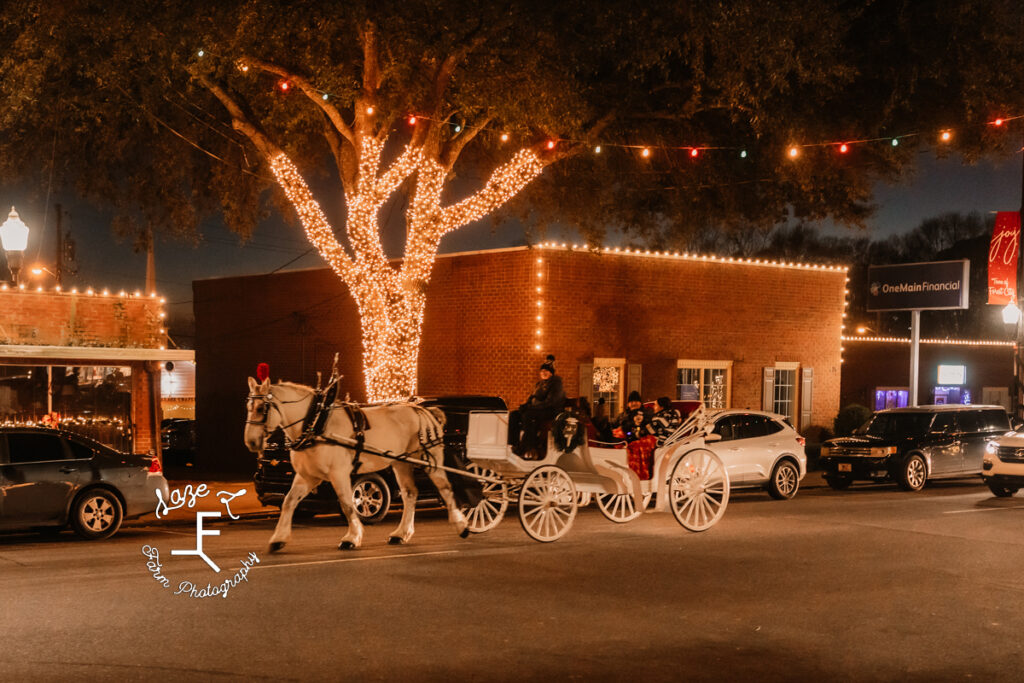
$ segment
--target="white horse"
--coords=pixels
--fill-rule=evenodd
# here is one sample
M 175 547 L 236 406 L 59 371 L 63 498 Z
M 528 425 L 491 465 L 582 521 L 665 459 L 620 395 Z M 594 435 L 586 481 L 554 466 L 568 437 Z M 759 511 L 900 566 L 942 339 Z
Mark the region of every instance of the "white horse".
M 293 513 L 300 501 L 323 481 L 330 481 L 337 494 L 342 512 L 348 520 L 349 529 L 339 545 L 340 550 L 358 549 L 362 543 L 364 527 L 354 507 L 352 483 L 354 450 L 350 447 L 317 440 L 311 446 L 289 453 L 296 477 L 282 505 L 280 518 L 269 544 L 269 552 L 278 552 L 291 538 Z M 251 452 L 263 451 L 267 436 L 280 426 L 291 444 L 300 438 L 303 423 L 315 394 L 312 387 L 286 382 L 271 386 L 269 378 L 260 383 L 250 376 L 244 442 Z M 441 436 L 444 416 L 439 410 L 422 408 L 412 402 L 362 407 L 371 428 L 365 430 L 365 446 L 384 452 L 398 454 L 411 453 L 412 457 L 423 458 L 421 444 Z M 403 511 L 399 526 L 389 535 L 388 544 L 405 544 L 414 534 L 414 513 L 418 492 L 414 482 L 412 464 L 366 453 L 361 453 L 359 472 L 373 472 L 392 467 L 402 495 Z M 445 471 L 428 467 L 428 475 L 438 490 L 448 510 L 448 519 L 464 539 L 469 533 L 467 520 L 457 506 Z M 327 418 L 323 434 L 344 439 L 354 439 L 355 430 L 347 411 L 334 408 Z M 438 442 L 427 449 L 436 464 L 443 464 L 443 445 Z

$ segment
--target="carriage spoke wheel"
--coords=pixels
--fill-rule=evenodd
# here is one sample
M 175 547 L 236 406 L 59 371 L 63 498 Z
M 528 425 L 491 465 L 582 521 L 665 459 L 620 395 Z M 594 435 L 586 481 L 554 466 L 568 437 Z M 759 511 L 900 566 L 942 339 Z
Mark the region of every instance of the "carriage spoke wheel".
M 613 522 L 622 523 L 631 521 L 639 517 L 647 507 L 652 497 L 652 493 L 645 493 L 642 498 L 641 507 L 637 510 L 632 493 L 606 494 L 596 496 L 599 508 L 606 518 Z
M 527 477 L 521 488 L 518 508 L 521 525 L 528 535 L 539 542 L 551 542 L 563 536 L 570 528 L 576 515 L 576 494 L 572 480 L 564 470 L 556 466 L 548 465 L 536 468 Z
M 591 503 L 593 498 L 593 494 L 589 491 L 577 491 L 576 500 L 578 508 L 587 506 Z
M 669 501 L 672 512 L 678 522 L 685 528 L 693 532 L 704 531 L 717 523 L 724 513 L 728 503 L 729 493 L 729 483 L 727 471 L 718 456 L 709 450 L 697 449 L 687 453 L 679 459 L 672 471 L 669 482 Z
M 473 533 L 481 533 L 494 528 L 503 518 L 509 505 L 509 485 L 504 482 L 497 483 L 482 481 L 483 500 L 466 513 L 469 530 Z M 490 477 L 497 477 L 496 472 L 475 464 L 470 464 L 466 470 L 472 474 Z

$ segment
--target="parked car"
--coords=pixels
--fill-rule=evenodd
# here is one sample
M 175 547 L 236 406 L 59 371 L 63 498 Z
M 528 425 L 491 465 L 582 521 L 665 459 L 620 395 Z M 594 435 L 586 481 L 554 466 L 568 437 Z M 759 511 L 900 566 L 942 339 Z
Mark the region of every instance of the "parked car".
M 161 451 L 166 464 L 184 465 L 195 464 L 196 440 L 196 429 L 195 420 L 183 418 L 168 418 L 161 421 Z
M 107 538 L 118 530 L 123 520 L 138 517 L 155 511 L 157 504 L 156 490 L 160 490 L 166 501 L 169 491 L 158 460 L 154 457 L 122 453 L 80 435 L 44 428 L 0 427 L 0 530 L 44 529 L 59 530 L 68 525 L 81 537 L 92 540 Z
M 987 444 L 1011 429 L 1006 409 L 998 406 L 931 405 L 878 411 L 850 437 L 832 439 L 822 445 L 820 461 L 826 481 L 833 489 L 844 490 L 857 480 L 880 481 L 896 481 L 904 490 L 919 491 L 931 479 L 981 475 Z
M 1017 430 L 988 441 L 982 463 L 982 479 L 994 495 L 1000 497 L 1013 496 L 1024 484 L 1024 434 Z
M 421 405 L 439 407 L 446 416 L 444 435 L 445 464 L 457 463 L 464 467 L 466 435 L 471 410 L 507 410 L 506 404 L 500 397 L 480 396 L 444 396 L 421 398 Z M 266 449 L 257 458 L 257 467 L 254 477 L 255 490 L 263 505 L 281 506 L 294 478 L 288 451 L 283 444 L 280 432 L 271 435 Z M 353 477 L 354 504 L 362 522 L 372 525 L 384 518 L 393 502 L 400 501 L 399 488 L 392 472 L 389 468 L 378 472 L 358 473 Z M 323 482 L 313 491 L 297 507 L 297 514 L 306 516 L 322 513 L 339 513 L 337 494 L 329 482 Z M 418 491 L 418 503 L 438 504 L 440 496 L 423 469 L 418 467 L 413 470 Z M 474 482 L 455 475 L 448 475 L 457 496 L 464 495 L 466 485 L 476 486 Z
M 705 446 L 720 457 L 728 471 L 732 488 L 765 488 L 774 499 L 790 499 L 795 496 L 806 473 L 807 462 L 804 448 L 805 442 L 784 416 L 768 412 L 734 409 L 711 412 Z

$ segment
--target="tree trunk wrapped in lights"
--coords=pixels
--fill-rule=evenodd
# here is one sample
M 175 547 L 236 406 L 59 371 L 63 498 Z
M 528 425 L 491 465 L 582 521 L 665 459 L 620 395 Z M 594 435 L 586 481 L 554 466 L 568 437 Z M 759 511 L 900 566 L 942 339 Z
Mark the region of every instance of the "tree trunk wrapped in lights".
M 360 144 L 359 175 L 353 191 L 345 193 L 348 207 L 347 231 L 353 253 L 351 257 L 335 238 L 333 230 L 298 170 L 284 152 L 278 151 L 269 159 L 274 176 L 295 208 L 310 241 L 348 287 L 356 301 L 362 325 L 363 359 L 367 398 L 376 401 L 404 398 L 416 394 L 418 354 L 426 299 L 425 291 L 442 236 L 488 214 L 506 202 L 541 172 L 544 164 L 533 150 L 520 150 L 509 162 L 499 167 L 482 189 L 465 200 L 444 208 L 440 202 L 447 168 L 424 157 L 420 150 L 410 144 L 385 173 L 378 173 L 384 141 L 365 137 Z M 379 237 L 378 213 L 382 204 L 407 178 L 414 178 L 416 186 L 407 216 L 407 250 L 401 267 L 395 270 L 386 259 Z
M 421 118 L 408 143 L 386 169 L 381 168 L 385 147 L 396 118 L 384 116 L 376 106 L 382 78 L 378 62 L 379 48 L 376 30 L 368 24 L 360 34 L 364 60 L 361 93 L 354 104 L 351 125 L 311 81 L 278 65 L 245 57 L 235 62 L 240 73 L 263 72 L 285 79 L 289 90 L 301 91 L 322 113 L 325 123 L 324 135 L 333 154 L 345 192 L 347 248 L 342 244 L 290 156 L 252 119 L 248 111 L 227 88 L 195 65 L 191 75 L 214 95 L 231 115 L 233 127 L 247 137 L 266 159 L 275 178 L 296 211 L 308 239 L 346 285 L 355 300 L 361 320 L 366 397 L 370 402 L 407 398 L 417 392 L 417 367 L 427 287 L 442 237 L 497 210 L 541 173 L 545 165 L 565 155 L 564 151 L 542 153 L 543 144 L 518 150 L 508 161 L 498 166 L 480 190 L 446 207 L 441 199 L 451 170 L 463 149 L 491 122 L 487 116 L 473 127 L 459 127 L 454 136 L 443 113 L 443 94 L 458 62 L 458 55 L 444 60 L 437 68 L 429 105 L 423 108 L 434 116 Z M 394 267 L 386 257 L 380 239 L 379 210 L 404 183 L 412 184 L 406 217 L 406 250 L 400 266 Z

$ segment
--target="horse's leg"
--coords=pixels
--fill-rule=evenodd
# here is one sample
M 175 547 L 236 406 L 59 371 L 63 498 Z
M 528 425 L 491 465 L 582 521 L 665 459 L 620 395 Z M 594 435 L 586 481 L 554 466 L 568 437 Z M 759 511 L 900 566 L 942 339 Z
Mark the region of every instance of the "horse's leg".
M 349 530 L 338 546 L 340 550 L 349 550 L 358 549 L 361 545 L 364 529 L 355 507 L 354 502 L 351 475 L 351 461 L 346 459 L 344 465 L 332 467 L 329 473 L 330 480 L 337 494 L 342 513 L 347 520 Z
M 445 471 L 438 469 L 428 469 L 428 475 L 440 494 L 445 504 L 448 511 L 448 519 L 455 527 L 457 531 L 462 538 L 466 538 L 470 533 L 467 520 L 456 504 L 452 488 Z M 444 461 L 439 458 L 439 462 Z
M 418 496 L 418 490 L 415 484 L 413 473 L 413 465 L 396 461 L 391 465 L 401 492 L 403 503 L 402 516 L 399 525 L 388 537 L 388 544 L 404 544 L 410 540 L 414 532 L 414 521 L 415 509 Z
M 269 553 L 280 551 L 291 538 L 293 513 L 299 503 L 304 499 L 306 495 L 318 485 L 320 481 L 308 479 L 296 472 L 292 485 L 282 504 L 280 516 L 273 535 L 269 543 Z

